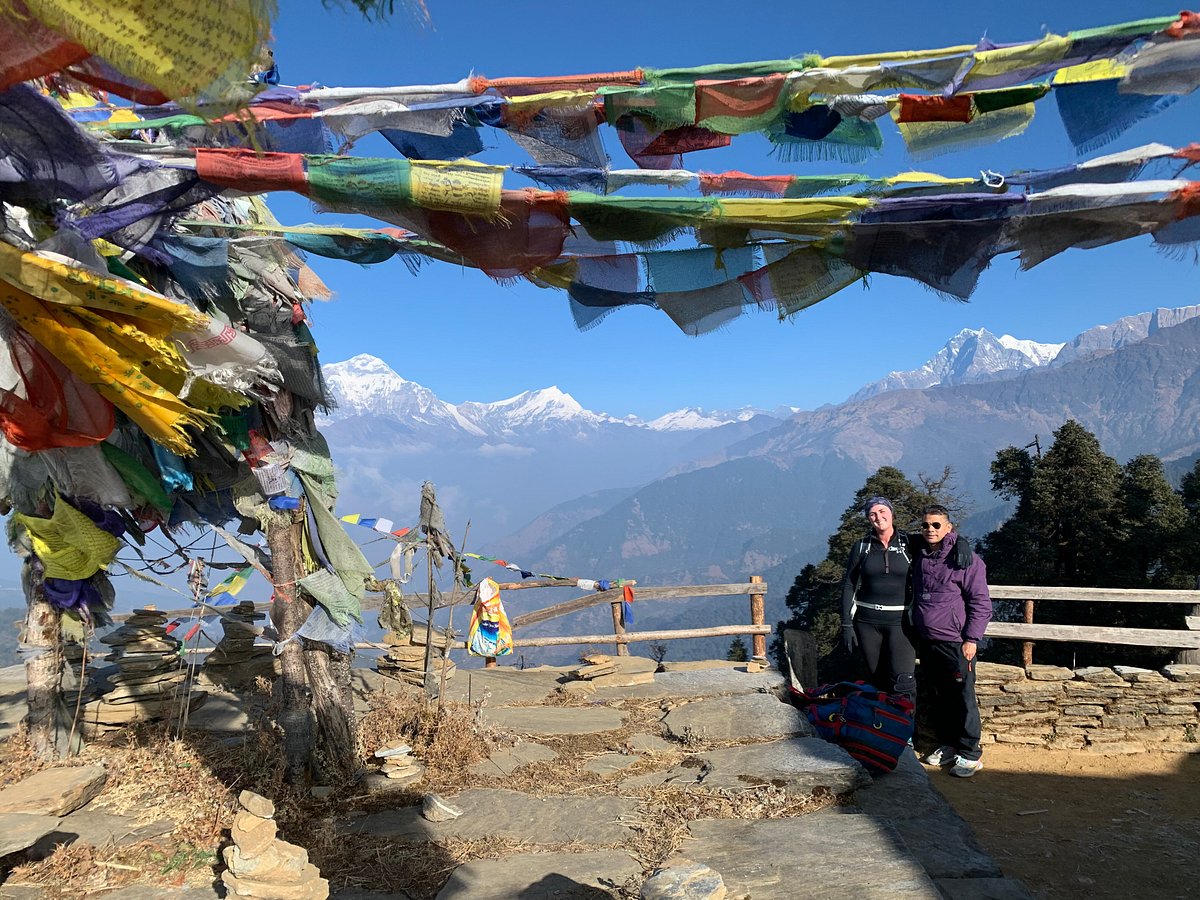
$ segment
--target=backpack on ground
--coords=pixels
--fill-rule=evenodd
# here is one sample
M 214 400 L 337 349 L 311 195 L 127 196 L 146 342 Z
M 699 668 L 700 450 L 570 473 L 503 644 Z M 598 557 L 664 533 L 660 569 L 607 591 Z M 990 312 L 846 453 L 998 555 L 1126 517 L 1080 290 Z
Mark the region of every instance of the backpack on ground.
M 805 691 L 791 689 L 793 703 L 803 709 L 821 737 L 840 746 L 873 774 L 893 772 L 914 731 L 914 704 L 906 697 L 877 690 L 866 682 L 841 682 Z

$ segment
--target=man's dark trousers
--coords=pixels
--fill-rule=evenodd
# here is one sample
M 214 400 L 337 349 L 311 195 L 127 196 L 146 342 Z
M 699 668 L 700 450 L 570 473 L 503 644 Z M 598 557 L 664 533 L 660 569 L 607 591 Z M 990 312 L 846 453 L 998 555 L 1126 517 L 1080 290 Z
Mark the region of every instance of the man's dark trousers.
M 981 720 L 975 689 L 975 660 L 967 661 L 963 654 L 961 642 L 922 641 L 920 659 L 930 690 L 930 716 L 939 746 L 948 746 L 967 760 L 981 759 Z

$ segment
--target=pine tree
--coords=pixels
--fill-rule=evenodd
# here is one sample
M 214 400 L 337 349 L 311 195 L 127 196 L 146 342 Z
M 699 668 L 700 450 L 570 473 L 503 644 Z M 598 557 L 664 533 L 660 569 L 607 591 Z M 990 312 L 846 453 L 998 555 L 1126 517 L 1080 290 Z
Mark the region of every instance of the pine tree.
M 748 649 L 742 637 L 737 635 L 731 642 L 727 653 L 726 660 L 734 662 L 744 662 L 748 661 Z
M 1182 496 L 1172 489 L 1166 478 L 1162 462 L 1158 457 L 1148 454 L 1135 457 L 1123 467 L 1118 532 L 1121 547 L 1114 568 L 1115 579 L 1130 587 L 1187 588 L 1194 586 L 1194 563 L 1186 552 L 1185 545 L 1188 535 L 1188 513 Z

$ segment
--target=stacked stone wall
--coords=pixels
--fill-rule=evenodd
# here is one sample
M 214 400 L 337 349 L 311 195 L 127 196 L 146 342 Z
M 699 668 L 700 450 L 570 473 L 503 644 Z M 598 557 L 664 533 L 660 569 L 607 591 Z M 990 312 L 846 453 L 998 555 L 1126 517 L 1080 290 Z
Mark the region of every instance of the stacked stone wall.
M 977 693 L 983 722 L 982 737 L 984 743 L 1028 744 L 1058 749 L 1085 750 L 1106 753 L 1139 753 L 1151 748 L 1200 753 L 1200 665 L 1168 665 L 1159 671 L 1125 666 L 1072 669 L 1037 664 L 1028 668 L 980 662 L 977 668 Z

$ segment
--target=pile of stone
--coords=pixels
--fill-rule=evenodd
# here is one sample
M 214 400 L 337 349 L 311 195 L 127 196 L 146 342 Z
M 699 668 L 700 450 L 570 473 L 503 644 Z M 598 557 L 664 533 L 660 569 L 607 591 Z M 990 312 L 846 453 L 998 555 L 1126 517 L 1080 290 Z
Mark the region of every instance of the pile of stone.
M 1027 668 L 979 662 L 977 670 L 977 691 L 983 722 L 983 741 L 1039 745 L 1057 749 L 1085 749 L 1106 753 L 1144 753 L 1149 743 L 1164 749 L 1200 750 L 1196 742 L 1200 728 L 1200 665 L 1168 665 L 1159 671 L 1125 666 L 1071 669 L 1040 664 Z
M 611 657 L 600 653 L 592 653 L 581 657 L 582 665 L 568 672 L 568 679 L 563 689 L 569 692 L 590 694 L 600 687 L 626 686 L 653 683 L 657 663 L 650 659 L 632 656 Z
M 277 827 L 274 817 L 274 806 L 271 801 L 250 791 L 242 791 L 239 797 L 241 808 L 230 831 L 234 844 L 223 849 L 223 858 L 228 869 L 221 873 L 221 879 L 231 896 L 245 896 L 270 900 L 325 900 L 329 895 L 329 881 L 320 877 L 320 871 L 309 861 L 306 849 L 277 838 Z
M 394 786 L 401 786 L 421 780 L 425 773 L 425 766 L 412 755 L 412 748 L 405 743 L 397 746 L 379 749 L 375 753 L 376 759 L 380 761 L 379 773 L 395 783 Z
M 266 617 L 265 613 L 256 611 L 253 602 L 244 601 L 221 613 L 223 636 L 203 665 L 202 674 L 207 682 L 230 690 L 250 687 L 259 676 L 271 679 L 281 673 L 280 662 L 268 645 L 256 645 L 256 639 L 264 632 L 261 623 Z
M 114 648 L 106 659 L 116 664 L 116 672 L 107 673 L 108 689 L 99 697 L 83 705 L 82 721 L 89 730 L 102 731 L 120 727 L 131 722 L 159 720 L 182 714 L 185 704 L 189 712 L 200 706 L 208 695 L 204 691 L 188 690 L 188 669 L 180 660 L 180 641 L 165 631 L 167 617 L 162 612 L 152 609 L 138 609 L 116 630 L 101 637 L 100 641 Z
M 427 641 L 427 625 L 415 622 L 411 634 L 403 634 L 393 631 L 385 632 L 381 641 L 389 648 L 377 659 L 376 666 L 381 674 L 418 686 L 424 686 L 424 669 Z M 430 660 L 430 671 L 436 682 L 441 680 L 444 665 L 446 678 L 453 677 L 457 668 L 447 655 L 453 639 L 447 632 L 434 628 L 432 634 Z

